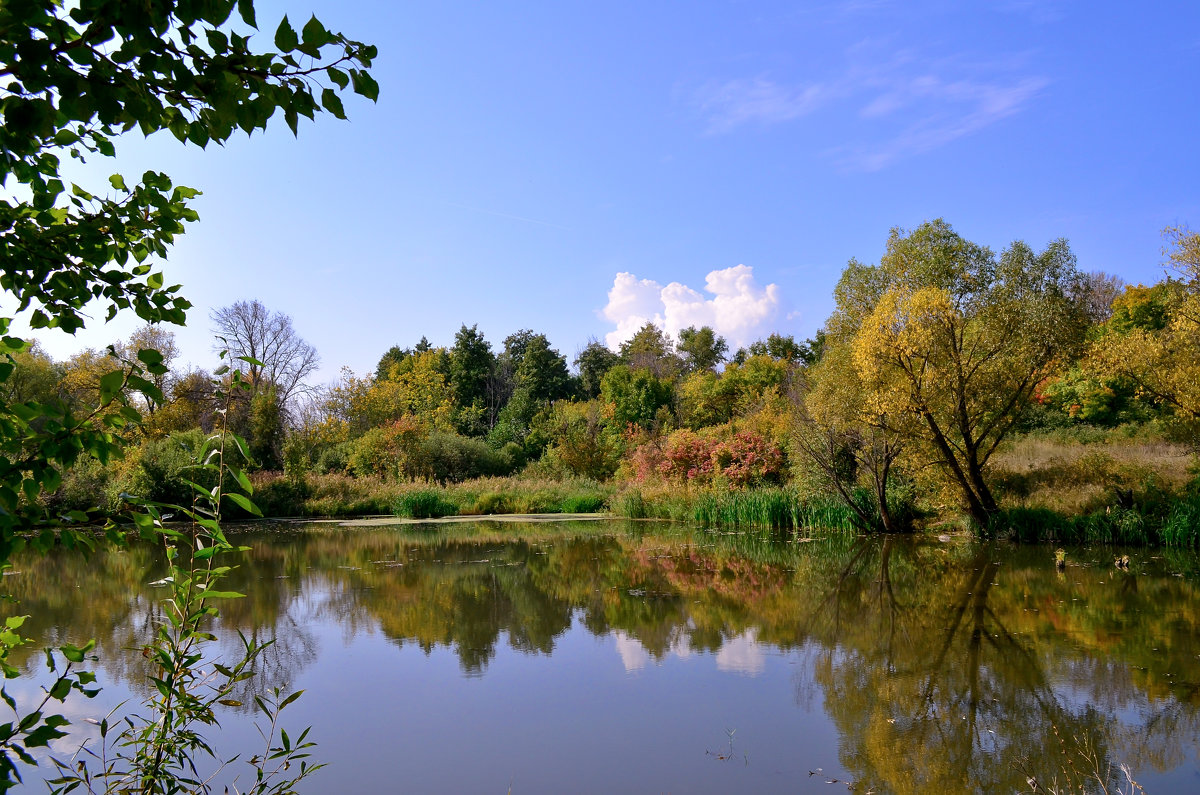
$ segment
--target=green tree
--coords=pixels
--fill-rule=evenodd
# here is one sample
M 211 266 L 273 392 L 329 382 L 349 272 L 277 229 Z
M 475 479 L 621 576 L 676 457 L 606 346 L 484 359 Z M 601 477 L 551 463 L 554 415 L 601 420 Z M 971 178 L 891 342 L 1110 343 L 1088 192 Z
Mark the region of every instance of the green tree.
M 471 435 L 482 435 L 490 427 L 487 409 L 488 387 L 495 365 L 495 358 L 490 345 L 475 325 L 469 328 L 464 323 L 455 336 L 455 342 L 450 351 L 449 378 L 459 414 L 456 424 L 461 432 Z
M 725 359 L 728 348 L 726 340 L 716 334 L 710 326 L 704 326 L 698 329 L 693 326 L 680 330 L 679 335 L 678 352 L 682 355 L 686 371 L 712 370 Z
M 282 455 L 284 440 L 284 431 L 283 408 L 275 385 L 270 385 L 251 398 L 249 409 L 249 431 L 250 455 L 252 462 L 262 469 L 273 470 L 282 469 Z
M 256 45 L 229 18 L 237 5 L 243 26 L 256 27 L 252 2 L 134 4 L 108 0 L 73 5 L 46 0 L 15 0 L 0 8 L 0 117 L 0 180 L 17 199 L 0 202 L 0 286 L 34 329 L 55 328 L 71 333 L 84 325 L 84 306 L 95 300 L 105 302 L 108 319 L 129 310 L 148 322 L 183 323 L 189 304 L 152 264 L 197 215 L 187 204 L 197 191 L 173 184 L 167 175 L 149 170 L 132 186 L 116 174 L 99 190 L 64 181 L 62 159 L 115 155 L 118 134 L 135 128 L 144 136 L 166 129 L 180 141 L 200 146 L 227 141 L 235 132 L 262 130 L 277 111 L 294 131 L 301 115 L 310 118 L 322 110 L 345 117 L 337 88 L 349 87 L 374 100 L 378 87 L 367 72 L 376 50 L 329 31 L 314 17 L 298 34 L 285 17 L 274 34 L 275 51 Z M 53 485 L 61 466 L 70 466 L 82 453 L 105 461 L 116 452 L 109 430 L 138 418 L 135 412 L 113 411 L 105 431 L 46 403 L 36 414 L 54 419 L 33 433 L 30 412 L 0 405 L 0 445 L 6 465 L 0 468 L 0 558 L 6 557 L 12 534 L 50 519 L 27 496 Z M 120 402 L 125 386 L 155 388 L 141 375 L 162 373 L 161 357 L 148 352 L 101 382 L 102 403 Z M 9 337 L 1 354 L 23 351 L 26 343 Z M 12 375 L 8 366 L 0 368 L 0 380 Z M 7 331 L 9 320 L 0 318 L 0 330 Z
M 536 334 L 528 340 L 516 372 L 516 388 L 527 390 L 533 400 L 544 403 L 568 397 L 570 381 L 566 360 L 558 351 L 550 347 L 548 340 L 543 334 Z
M 398 346 L 391 346 L 381 357 L 374 371 L 375 377 L 380 379 L 385 378 L 392 368 L 398 365 L 413 354 L 412 349 L 403 349 Z
M 582 397 L 586 399 L 593 399 L 599 396 L 602 379 L 607 372 L 621 361 L 619 356 L 597 340 L 591 339 L 573 362 L 578 371 L 579 384 Z
M 658 423 L 664 409 L 669 409 L 673 399 L 673 390 L 671 384 L 657 377 L 649 369 L 633 369 L 627 365 L 619 365 L 609 370 L 602 382 L 602 400 L 611 406 L 613 419 L 620 429 L 633 424 L 649 429 Z
M 825 344 L 825 330 L 819 330 L 813 338 L 798 343 L 792 335 L 782 335 L 774 332 L 766 339 L 753 342 L 746 348 L 740 348 L 732 358 L 735 363 L 741 364 L 753 356 L 766 356 L 779 360 L 796 364 L 811 365 L 820 360 Z
M 668 335 L 651 322 L 647 322 L 631 338 L 620 345 L 619 353 L 622 359 L 630 368 L 648 370 L 659 378 L 671 377 L 679 373 L 683 366 Z
M 63 374 L 63 367 L 52 359 L 36 341 L 26 348 L 12 354 L 13 369 L 9 378 L 0 383 L 0 397 L 6 404 L 20 404 L 28 402 L 43 404 L 53 401 L 59 397 L 59 387 Z
M 988 248 L 966 241 L 940 218 L 907 233 L 894 228 L 879 267 L 850 262 L 837 288 L 837 310 L 829 325 L 831 335 L 850 340 L 854 365 L 865 389 L 865 412 L 884 421 L 886 428 L 924 445 L 959 492 L 970 515 L 983 524 L 998 508 L 985 476 L 986 463 L 1011 430 L 1053 362 L 1077 354 L 1088 323 L 1083 307 L 1071 298 L 1079 277 L 1074 256 L 1064 241 L 1054 241 L 1039 255 L 1022 242 L 1014 242 L 998 259 Z
M 152 170 L 131 185 L 116 173 L 101 187 L 67 183 L 62 160 L 115 156 L 118 135 L 136 129 L 145 137 L 165 129 L 180 141 L 201 147 L 264 128 L 278 111 L 294 133 L 300 119 L 323 111 L 345 118 L 339 89 L 349 88 L 373 100 L 379 90 L 367 71 L 376 49 L 330 32 L 314 17 L 298 33 L 285 17 L 274 33 L 275 49 L 251 42 L 246 28 L 257 27 L 252 0 L 134 3 L 115 0 L 64 3 L 57 0 L 9 0 L 0 6 L 0 178 L 8 197 L 0 202 L 0 287 L 33 329 L 56 328 L 71 334 L 82 327 L 90 304 L 98 303 L 109 319 L 129 311 L 148 323 L 183 323 L 189 304 L 152 264 L 198 216 L 188 203 L 197 193 Z M 81 515 L 51 516 L 40 497 L 57 489 L 63 472 L 84 458 L 105 463 L 120 453 L 122 430 L 141 419 L 128 396 L 133 389 L 161 402 L 161 392 L 148 377 L 165 373 L 162 353 L 144 348 L 127 361 L 114 361 L 97 382 L 97 406 L 77 413 L 59 402 L 0 402 L 0 563 L 27 533 L 82 519 Z M 62 736 L 63 718 L 37 712 L 0 740 L 0 780 L 13 782 L 16 760 L 32 761 L 26 749 Z M 190 589 L 210 580 L 193 567 L 174 606 L 189 613 L 173 626 L 192 634 L 196 620 L 212 613 Z M 197 747 L 185 741 L 199 736 L 177 718 L 166 692 L 162 728 L 146 727 L 156 737 L 182 741 L 180 763 Z M 12 378 L 27 342 L 7 335 L 12 317 L 0 318 L 0 384 Z M 160 648 L 164 660 L 198 681 L 187 653 Z M 135 786 L 145 792 L 158 785 L 162 766 L 154 761 Z M 136 515 L 152 533 L 159 515 L 148 509 Z M 0 658 L 17 638 L 8 632 L 0 642 Z M 39 543 L 54 543 L 55 534 L 43 531 Z M 163 686 L 172 692 L 176 680 L 164 675 Z M 73 542 L 81 537 L 66 531 L 59 537 Z M 81 650 L 72 651 L 73 663 L 83 659 Z M 242 22 L 230 21 L 236 7 Z M 61 701 L 57 686 L 49 694 Z

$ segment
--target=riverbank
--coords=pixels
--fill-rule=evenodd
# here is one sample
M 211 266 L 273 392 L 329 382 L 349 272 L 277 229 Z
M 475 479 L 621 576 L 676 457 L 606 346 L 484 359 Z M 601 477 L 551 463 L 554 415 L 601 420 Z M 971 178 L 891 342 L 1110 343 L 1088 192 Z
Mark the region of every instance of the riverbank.
M 833 497 L 808 495 L 789 487 L 765 487 L 753 489 L 694 489 L 666 484 L 648 485 L 602 483 L 583 479 L 562 481 L 519 477 L 484 478 L 453 484 L 390 481 L 328 474 L 291 480 L 278 474 L 260 473 L 255 477 L 255 500 L 266 516 L 341 517 L 381 516 L 423 520 L 456 517 L 544 515 L 610 515 L 617 518 L 683 521 L 709 526 L 795 531 L 818 529 L 855 532 L 852 511 Z M 1128 502 L 1076 514 L 1041 506 L 1009 504 L 998 513 L 987 527 L 977 528 L 956 518 L 925 512 L 913 517 L 916 531 L 969 531 L 984 537 L 1066 544 L 1113 544 L 1194 548 L 1200 546 L 1200 489 L 1194 485 L 1177 491 L 1161 489 L 1129 493 Z

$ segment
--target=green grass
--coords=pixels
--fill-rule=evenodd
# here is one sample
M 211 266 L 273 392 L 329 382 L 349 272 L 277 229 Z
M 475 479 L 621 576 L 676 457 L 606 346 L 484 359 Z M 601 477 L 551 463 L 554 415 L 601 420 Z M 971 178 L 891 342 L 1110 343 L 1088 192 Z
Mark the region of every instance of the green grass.
M 1200 493 L 1193 489 L 1183 497 L 1130 507 L 1111 507 L 1076 516 L 1067 516 L 1045 508 L 1012 508 L 1003 510 L 995 516 L 987 529 L 987 535 L 1004 537 L 1023 542 L 1048 542 L 1078 544 L 1108 544 L 1194 548 L 1200 546 Z
M 267 516 L 332 516 L 395 515 L 417 518 L 428 518 L 450 515 L 477 515 L 543 513 L 594 513 L 603 512 L 614 491 L 613 486 L 584 479 L 556 480 L 542 478 L 492 477 L 445 485 L 421 481 L 398 481 L 330 474 L 308 476 L 298 482 L 274 475 L 256 477 L 254 498 Z
M 803 499 L 795 490 L 784 488 L 764 488 L 744 490 L 703 490 L 691 491 L 680 488 L 663 487 L 648 489 L 632 487 L 618 493 L 609 503 L 613 515 L 634 519 L 665 519 L 694 522 L 707 526 L 791 530 L 812 528 L 851 531 L 853 527 L 850 511 L 837 501 L 826 498 Z
M 394 506 L 394 513 L 399 516 L 413 518 L 438 518 L 448 515 L 456 514 L 458 510 L 457 506 L 444 500 L 439 492 L 432 490 L 421 490 L 402 494 L 397 500 Z

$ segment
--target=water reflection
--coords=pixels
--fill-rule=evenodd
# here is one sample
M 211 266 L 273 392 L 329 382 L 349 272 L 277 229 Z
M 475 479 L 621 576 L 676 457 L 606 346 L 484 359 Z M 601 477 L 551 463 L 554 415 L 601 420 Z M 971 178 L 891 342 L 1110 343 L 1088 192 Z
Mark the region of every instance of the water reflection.
M 1127 762 L 1140 776 L 1172 771 L 1186 792 L 1195 784 L 1200 713 L 1200 596 L 1195 578 L 1175 574 L 1197 569 L 1193 558 L 1135 557 L 1131 572 L 1114 570 L 1111 551 L 1072 554 L 1081 563 L 1058 575 L 1047 550 L 898 539 L 834 538 L 805 544 L 650 525 L 515 526 L 482 524 L 427 530 L 310 528 L 251 533 L 229 585 L 248 597 L 223 605 L 222 632 L 276 640 L 261 664 L 261 684 L 294 683 L 331 651 L 324 637 L 332 627 L 347 647 L 364 635 L 381 635 L 399 650 L 449 651 L 466 677 L 485 677 L 501 650 L 557 660 L 558 646 L 579 632 L 611 641 L 597 648 L 631 675 L 711 657 L 716 672 L 769 681 L 773 662 L 787 655 L 795 692 L 787 708 L 824 711 L 825 732 L 836 732 L 839 763 L 859 791 L 1027 791 L 1029 777 L 1061 783 Z M 152 583 L 166 568 L 155 549 L 137 547 L 82 556 L 69 552 L 15 561 L 17 573 L 3 581 L 31 619 L 27 632 L 48 644 L 98 637 L 105 680 L 140 686 L 146 670 L 134 649 L 162 618 Z M 805 781 L 768 779 L 753 786 L 794 791 Z M 38 660 L 18 657 L 15 662 L 32 668 Z M 526 720 L 546 720 L 530 708 Z

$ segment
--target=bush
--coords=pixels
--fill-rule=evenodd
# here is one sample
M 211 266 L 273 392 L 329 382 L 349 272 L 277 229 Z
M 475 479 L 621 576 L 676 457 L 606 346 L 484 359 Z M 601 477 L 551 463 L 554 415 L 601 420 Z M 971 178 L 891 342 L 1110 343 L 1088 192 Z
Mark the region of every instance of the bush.
M 83 458 L 63 473 L 62 485 L 46 499 L 47 509 L 54 513 L 64 513 L 68 511 L 106 511 L 112 508 L 108 494 L 110 482 L 114 471 L 91 458 Z
M 313 493 L 305 477 L 279 477 L 277 473 L 267 473 L 263 472 L 252 477 L 254 492 L 251 498 L 265 517 L 301 516 L 306 513 L 306 502 Z
M 479 439 L 463 437 L 451 432 L 432 432 L 420 445 L 406 471 L 408 475 L 436 481 L 440 483 L 459 482 L 484 476 L 504 475 L 511 471 L 512 460 Z
M 130 457 L 127 453 L 126 476 L 118 479 L 114 484 L 119 490 L 152 501 L 190 506 L 194 492 L 185 481 L 192 481 L 207 489 L 215 485 L 215 477 L 211 472 L 195 468 L 197 454 L 207 441 L 207 434 L 197 429 L 170 435 L 164 439 L 148 440 Z
M 348 469 L 357 476 L 393 477 L 411 465 L 412 458 L 422 445 L 422 431 L 412 419 L 406 417 L 388 425 L 370 429 L 357 439 L 348 444 Z
M 339 443 L 330 446 L 320 452 L 314 464 L 315 471 L 321 474 L 343 474 L 349 471 L 349 443 Z

